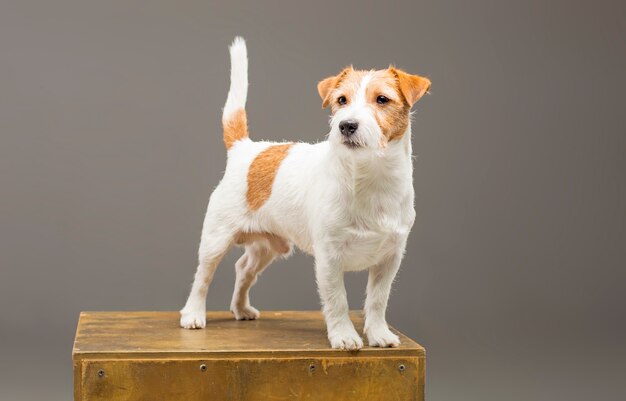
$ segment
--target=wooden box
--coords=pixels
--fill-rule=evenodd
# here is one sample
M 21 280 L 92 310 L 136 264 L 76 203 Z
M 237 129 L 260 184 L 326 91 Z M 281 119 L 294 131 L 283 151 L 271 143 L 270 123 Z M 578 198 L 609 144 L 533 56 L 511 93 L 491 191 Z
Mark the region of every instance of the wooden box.
M 332 350 L 328 344 L 322 315 L 318 312 L 266 312 L 256 321 L 236 321 L 229 312 L 208 312 L 206 330 L 182 330 L 178 325 L 179 315 L 175 312 L 83 312 L 80 316 L 73 351 L 74 377 L 74 399 L 78 401 L 117 400 L 174 401 L 213 400 L 218 401 L 313 400 L 388 401 L 424 400 L 425 351 L 420 345 L 398 332 L 402 342 L 401 347 L 384 349 L 368 347 L 356 352 Z M 363 319 L 356 311 L 351 317 L 358 331 L 362 332 Z

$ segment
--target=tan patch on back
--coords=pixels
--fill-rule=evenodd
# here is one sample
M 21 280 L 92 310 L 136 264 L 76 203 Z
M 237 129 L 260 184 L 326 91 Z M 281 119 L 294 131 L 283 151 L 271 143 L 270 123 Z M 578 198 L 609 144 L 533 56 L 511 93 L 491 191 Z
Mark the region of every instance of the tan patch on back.
M 259 153 L 250 165 L 247 177 L 248 187 L 246 196 L 248 205 L 251 210 L 258 210 L 270 197 L 274 180 L 281 162 L 282 162 L 287 155 L 289 150 L 294 143 L 286 143 L 272 146 Z
M 239 109 L 231 115 L 228 119 L 223 121 L 224 140 L 226 148 L 230 149 L 236 141 L 243 139 L 248 137 L 247 118 L 245 109 Z

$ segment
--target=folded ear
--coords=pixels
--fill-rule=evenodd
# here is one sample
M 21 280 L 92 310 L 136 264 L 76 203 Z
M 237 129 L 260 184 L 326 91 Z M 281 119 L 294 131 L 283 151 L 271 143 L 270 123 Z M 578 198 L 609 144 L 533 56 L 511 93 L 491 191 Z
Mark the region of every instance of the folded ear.
M 328 77 L 320 81 L 317 86 L 318 92 L 322 100 L 322 108 L 326 108 L 329 104 L 331 100 L 330 96 L 333 90 L 338 86 L 341 81 L 353 68 L 352 66 L 348 66 L 337 75 Z
M 408 103 L 411 106 L 417 102 L 429 89 L 431 85 L 431 81 L 427 78 L 416 75 L 409 74 L 390 65 L 389 70 L 397 77 L 400 90 Z
M 322 108 L 326 108 L 330 102 L 330 93 L 336 86 L 337 76 L 332 76 L 324 79 L 318 83 L 317 88 L 319 94 L 322 99 Z

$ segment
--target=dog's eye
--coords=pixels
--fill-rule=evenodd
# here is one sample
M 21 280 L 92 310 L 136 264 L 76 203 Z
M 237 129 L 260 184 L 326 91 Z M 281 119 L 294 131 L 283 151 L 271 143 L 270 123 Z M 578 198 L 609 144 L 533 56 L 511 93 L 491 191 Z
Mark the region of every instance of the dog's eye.
M 345 105 L 347 102 L 347 100 L 345 96 L 340 96 L 337 100 L 338 104 L 341 105 Z
M 379 95 L 376 100 L 378 104 L 385 104 L 389 102 L 389 99 L 386 97 L 382 95 Z

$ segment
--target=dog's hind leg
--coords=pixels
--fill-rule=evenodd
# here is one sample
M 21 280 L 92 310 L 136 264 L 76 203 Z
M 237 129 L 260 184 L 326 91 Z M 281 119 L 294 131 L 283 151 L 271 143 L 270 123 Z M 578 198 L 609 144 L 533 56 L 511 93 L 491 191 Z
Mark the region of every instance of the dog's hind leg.
M 206 323 L 206 301 L 207 293 L 215 271 L 218 265 L 233 243 L 235 235 L 229 228 L 221 227 L 205 222 L 205 225 L 199 250 L 199 262 L 190 293 L 187 301 L 184 307 L 181 311 L 181 316 L 180 323 L 181 327 L 190 329 L 199 328 L 204 328 Z
M 245 252 L 237 262 L 235 266 L 236 270 L 236 278 L 234 290 L 230 308 L 237 320 L 250 320 L 257 319 L 260 315 L 259 311 L 250 305 L 249 296 L 249 289 L 256 283 L 258 276 L 279 254 L 261 241 L 255 241 L 245 245 Z

